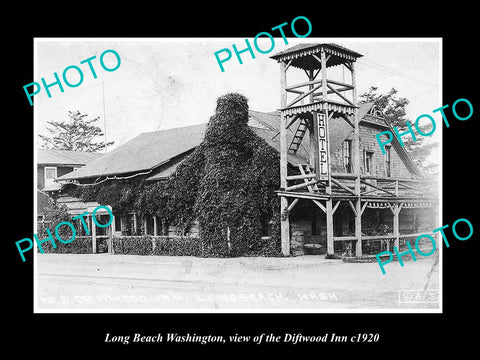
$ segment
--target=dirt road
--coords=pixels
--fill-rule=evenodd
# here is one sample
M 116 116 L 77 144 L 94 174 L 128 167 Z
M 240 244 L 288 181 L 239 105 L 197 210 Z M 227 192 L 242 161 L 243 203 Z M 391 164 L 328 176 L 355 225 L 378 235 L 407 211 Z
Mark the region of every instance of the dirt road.
M 334 312 L 342 310 L 363 312 L 367 309 L 378 312 L 403 311 L 414 309 L 429 312 L 439 311 L 438 285 L 439 281 L 438 263 L 434 256 L 406 262 L 403 268 L 395 261 L 386 266 L 386 275 L 382 274 L 377 263 L 345 263 L 340 260 L 325 260 L 323 256 L 306 256 L 291 258 L 253 258 L 209 259 L 190 257 L 169 257 L 96 254 L 38 254 L 36 262 L 37 312 L 44 312 L 120 312 L 124 310 L 131 312 L 227 312 L 234 311 L 257 312 Z

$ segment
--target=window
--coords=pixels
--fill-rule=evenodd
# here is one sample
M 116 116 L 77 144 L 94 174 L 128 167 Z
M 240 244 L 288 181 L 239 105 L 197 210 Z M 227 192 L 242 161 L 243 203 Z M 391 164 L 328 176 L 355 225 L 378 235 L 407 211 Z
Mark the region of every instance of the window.
M 156 221 L 157 227 L 157 235 L 163 236 L 168 235 L 168 227 L 164 220 L 159 218 L 157 218 L 157 223 Z
M 57 168 L 55 167 L 45 167 L 44 171 L 45 179 L 45 183 L 44 187 L 46 187 L 54 183 L 54 180 L 57 176 Z
M 385 163 L 386 175 L 387 177 L 391 177 L 391 148 L 390 146 L 386 146 L 385 149 L 386 152 L 385 157 Z
M 77 232 L 77 235 L 82 236 L 91 236 L 92 234 L 92 221 L 90 216 L 86 216 L 88 217 L 84 217 L 81 219 L 75 219 L 73 223 Z M 83 225 L 83 222 L 85 222 L 88 233 L 87 231 Z
M 110 226 L 106 227 L 101 227 L 97 225 L 93 224 L 93 226 L 96 226 L 96 235 L 99 236 L 107 236 L 110 229 Z M 111 215 L 103 214 L 98 214 L 97 212 L 96 216 L 97 222 L 100 224 L 106 224 L 109 222 L 110 216 Z
M 365 151 L 364 152 L 364 173 L 370 175 L 372 174 L 373 168 L 372 169 L 373 152 Z
M 131 236 L 132 235 L 137 235 L 137 221 L 136 214 L 134 213 L 130 213 L 128 214 L 127 223 L 127 228 L 125 229 L 127 234 L 127 235 Z
M 261 236 L 264 237 L 271 236 L 272 228 L 270 217 L 265 214 L 263 214 L 261 218 Z
M 147 217 L 146 218 L 146 224 L 145 235 L 154 235 L 155 221 L 153 217 L 149 216 Z
M 37 215 L 37 221 L 39 222 L 43 222 L 45 217 L 45 215 Z
M 122 217 L 114 214 L 115 222 L 115 231 L 117 232 L 121 232 L 123 230 L 122 227 Z
M 345 140 L 342 145 L 343 163 L 345 172 L 350 173 L 352 172 L 352 160 L 351 147 L 352 141 L 350 140 Z

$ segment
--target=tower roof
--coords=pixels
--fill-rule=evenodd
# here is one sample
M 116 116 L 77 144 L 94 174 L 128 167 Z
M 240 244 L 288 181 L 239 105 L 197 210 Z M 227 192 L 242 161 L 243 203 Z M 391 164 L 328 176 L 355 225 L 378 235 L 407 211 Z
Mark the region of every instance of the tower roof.
M 304 44 L 299 44 L 282 51 L 270 57 L 280 62 L 281 61 L 285 61 L 292 60 L 291 66 L 307 70 L 313 70 L 321 67 L 319 62 L 313 55 L 317 56 L 323 49 L 327 55 L 332 55 L 328 62 L 328 67 L 338 65 L 347 62 L 354 61 L 363 55 L 336 44 L 328 43 L 308 43 Z

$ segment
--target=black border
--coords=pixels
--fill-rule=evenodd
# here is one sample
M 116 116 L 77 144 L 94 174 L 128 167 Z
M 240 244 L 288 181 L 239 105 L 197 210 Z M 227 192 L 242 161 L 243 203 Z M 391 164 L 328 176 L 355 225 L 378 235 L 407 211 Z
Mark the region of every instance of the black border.
M 4 249 L 8 267 L 4 273 L 8 289 L 3 296 L 8 304 L 4 307 L 10 314 L 5 342 L 9 348 L 20 350 L 28 347 L 55 357 L 62 355 L 58 350 L 71 350 L 67 354 L 90 354 L 100 351 L 110 354 L 128 353 L 137 354 L 144 350 L 162 356 L 164 349 L 174 349 L 177 355 L 184 350 L 198 351 L 198 357 L 208 350 L 255 350 L 258 355 L 270 355 L 273 350 L 281 348 L 285 355 L 296 355 L 304 349 L 319 357 L 330 352 L 340 355 L 348 349 L 359 355 L 378 356 L 380 350 L 409 356 L 412 347 L 426 353 L 453 344 L 462 346 L 462 352 L 475 343 L 475 332 L 465 326 L 476 313 L 475 276 L 475 262 L 478 251 L 477 229 L 470 240 L 463 242 L 453 240 L 449 249 L 444 248 L 444 314 L 33 314 L 33 258 L 28 256 L 26 264 L 21 262 L 13 242 L 33 235 L 33 108 L 28 105 L 22 86 L 33 81 L 33 37 L 231 37 L 252 38 L 258 33 L 301 15 L 308 17 L 313 25 L 312 37 L 443 37 L 443 72 L 444 104 L 451 104 L 458 98 L 468 98 L 474 106 L 474 116 L 466 122 L 452 120 L 450 129 L 444 128 L 443 224 L 451 224 L 458 218 L 467 218 L 478 228 L 478 216 L 471 205 L 476 198 L 476 140 L 478 94 L 473 91 L 476 77 L 476 44 L 473 39 L 475 22 L 468 13 L 475 11 L 459 4 L 438 15 L 404 4 L 360 4 L 353 9 L 339 4 L 335 7 L 285 4 L 265 5 L 263 12 L 244 3 L 209 6 L 205 4 L 183 5 L 189 9 L 177 10 L 157 4 L 131 5 L 128 11 L 113 7 L 102 13 L 93 5 L 75 9 L 70 17 L 67 11 L 28 9 L 28 15 L 18 16 L 16 25 L 6 33 L 9 56 L 5 56 L 8 82 L 6 89 L 8 115 L 4 119 L 4 141 L 11 137 L 14 141 L 4 148 L 8 171 L 4 176 L 4 190 L 6 213 Z M 262 332 L 280 334 L 287 332 L 314 335 L 329 333 L 352 335 L 359 333 L 380 333 L 379 343 L 349 344 L 231 344 L 227 346 L 188 344 L 103 344 L 106 332 L 120 334 L 168 332 L 229 335 L 235 333 L 253 335 Z

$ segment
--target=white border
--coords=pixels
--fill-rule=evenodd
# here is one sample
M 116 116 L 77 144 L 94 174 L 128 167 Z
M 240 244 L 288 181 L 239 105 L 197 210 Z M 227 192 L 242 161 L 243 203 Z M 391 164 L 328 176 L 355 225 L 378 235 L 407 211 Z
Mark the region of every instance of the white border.
M 166 309 L 162 308 L 134 309 L 39 309 L 37 305 L 38 301 L 37 274 L 37 248 L 33 246 L 34 275 L 34 313 L 264 313 L 268 314 L 277 313 L 382 313 L 443 313 L 443 246 L 439 246 L 439 309 L 434 309 L 328 309 L 240 309 Z M 427 41 L 438 41 L 440 46 L 439 61 L 439 79 L 440 89 L 438 102 L 439 106 L 443 106 L 443 38 L 434 37 L 430 38 L 403 38 L 399 37 L 383 38 L 368 37 L 364 38 L 289 38 L 298 42 L 340 42 L 345 41 L 354 42 Z M 34 78 L 37 74 L 37 58 L 38 42 L 47 41 L 63 41 L 67 40 L 71 42 L 92 41 L 149 41 L 156 42 L 211 41 L 232 41 L 244 40 L 244 38 L 33 38 L 34 42 Z M 34 162 L 33 166 L 34 180 L 34 228 L 36 232 L 37 208 L 37 112 L 34 105 Z M 443 216 L 443 201 L 442 197 L 443 181 L 443 126 L 439 126 L 440 131 L 439 152 L 441 160 L 439 166 L 439 212 L 438 219 L 440 228 Z M 434 109 L 425 109 L 426 113 Z

